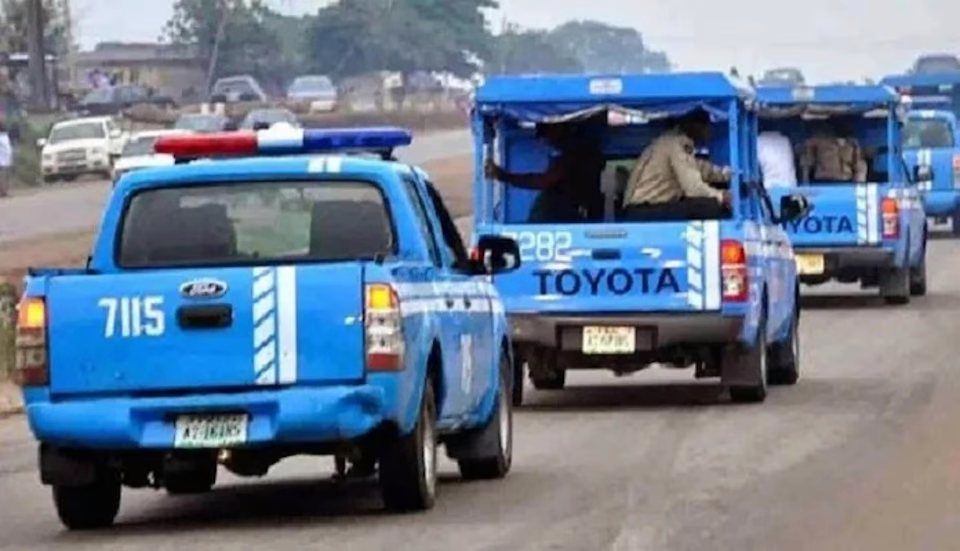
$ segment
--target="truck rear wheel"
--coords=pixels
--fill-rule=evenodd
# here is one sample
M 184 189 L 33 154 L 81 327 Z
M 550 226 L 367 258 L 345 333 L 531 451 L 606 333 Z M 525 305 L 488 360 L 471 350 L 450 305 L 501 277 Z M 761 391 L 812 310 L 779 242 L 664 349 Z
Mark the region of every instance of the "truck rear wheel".
M 951 232 L 954 237 L 960 237 L 960 210 L 953 212 L 951 217 L 951 221 L 952 225 Z
M 794 316 L 788 338 L 771 346 L 769 362 L 768 385 L 795 385 L 799 378 L 800 346 L 799 326 L 800 318 L 798 311 Z
M 428 378 L 423 390 L 418 418 L 414 428 L 407 434 L 399 434 L 392 437 L 386 444 L 380 458 L 379 483 L 382 498 L 387 509 L 396 512 L 405 512 L 426 510 L 432 508 L 436 498 L 437 476 L 437 452 L 436 409 L 433 385 Z
M 910 270 L 907 268 L 892 268 L 882 275 L 880 281 L 880 294 L 887 304 L 898 305 L 908 304 L 910 297 Z
M 767 383 L 769 376 L 769 353 L 766 332 L 766 309 L 764 308 L 758 327 L 756 341 L 751 349 L 743 351 L 738 359 L 741 364 L 741 369 L 755 377 L 756 383 L 749 385 L 734 385 L 729 388 L 731 400 L 737 403 L 754 403 L 763 402 L 767 395 Z
M 535 389 L 540 390 L 561 390 L 565 387 L 566 371 L 560 367 L 556 351 L 551 349 L 543 349 L 535 357 L 530 359 L 529 368 L 529 377 Z
M 119 480 L 103 480 L 90 484 L 79 486 L 64 486 L 54 485 L 52 489 L 53 497 L 58 516 L 64 526 L 70 530 L 89 530 L 107 528 L 113 524 L 119 511 L 122 487 Z
M 511 394 L 512 378 L 509 360 L 504 355 L 500 364 L 500 378 L 497 391 L 497 400 L 489 420 L 482 429 L 471 435 L 476 446 L 484 456 L 458 460 L 458 465 L 462 478 L 469 480 L 487 480 L 504 478 L 512 466 L 513 422 Z
M 512 373 L 511 396 L 512 405 L 518 407 L 522 405 L 524 394 L 524 377 L 526 370 L 526 361 L 519 348 L 516 346 L 513 347 L 513 368 Z
M 926 257 L 926 253 L 925 249 L 919 265 L 916 269 L 911 269 L 910 278 L 910 296 L 925 296 L 927 292 L 927 278 Z

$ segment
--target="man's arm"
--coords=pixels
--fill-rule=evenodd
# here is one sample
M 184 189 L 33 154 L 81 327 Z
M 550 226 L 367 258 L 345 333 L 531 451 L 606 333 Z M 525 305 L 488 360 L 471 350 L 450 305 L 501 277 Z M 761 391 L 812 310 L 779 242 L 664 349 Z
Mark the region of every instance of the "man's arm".
M 800 170 L 800 174 L 799 174 L 801 183 L 809 183 L 812 175 L 812 171 L 816 157 L 816 144 L 811 141 L 806 141 L 801 145 L 798 157 L 798 163 Z
M 686 150 L 683 144 L 677 142 L 671 149 L 669 153 L 669 162 L 685 195 L 689 197 L 713 197 L 719 202 L 723 201 L 724 196 L 722 192 L 711 187 L 704 181 L 696 159 L 692 152 Z
M 546 172 L 540 173 L 511 173 L 504 170 L 498 166 L 492 163 L 488 163 L 488 176 L 494 179 L 516 187 L 526 189 L 541 190 L 549 188 L 559 182 L 563 174 L 563 169 L 562 165 L 559 161 L 555 160 L 550 163 Z
M 867 181 L 868 169 L 868 165 L 864 154 L 859 144 L 856 140 L 852 140 L 854 150 L 853 154 L 854 160 L 854 182 L 860 183 L 864 183 Z
M 696 161 L 703 180 L 708 183 L 717 184 L 724 184 L 730 182 L 730 172 L 723 167 L 712 163 L 709 161 L 702 159 L 696 158 Z

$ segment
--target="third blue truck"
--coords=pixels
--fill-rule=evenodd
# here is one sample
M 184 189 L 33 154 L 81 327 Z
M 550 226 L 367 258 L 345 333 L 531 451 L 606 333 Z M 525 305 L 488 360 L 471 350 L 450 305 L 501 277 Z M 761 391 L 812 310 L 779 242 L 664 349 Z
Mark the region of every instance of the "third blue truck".
M 816 285 L 832 281 L 859 283 L 864 288 L 879 287 L 879 293 L 887 303 L 906 304 L 912 295 L 924 295 L 927 288 L 926 265 L 927 227 L 917 181 L 925 179 L 922 171 L 909 171 L 901 158 L 901 138 L 904 110 L 897 93 L 887 87 L 871 85 L 760 89 L 761 115 L 772 129 L 784 133 L 796 147 L 813 135 L 820 121 L 834 121 L 847 128 L 864 153 L 867 170 L 865 182 L 843 181 L 800 184 L 799 188 L 772 181 L 763 182 L 774 196 L 802 191 L 814 206 L 811 214 L 785 225 L 797 254 L 798 271 L 802 283 Z

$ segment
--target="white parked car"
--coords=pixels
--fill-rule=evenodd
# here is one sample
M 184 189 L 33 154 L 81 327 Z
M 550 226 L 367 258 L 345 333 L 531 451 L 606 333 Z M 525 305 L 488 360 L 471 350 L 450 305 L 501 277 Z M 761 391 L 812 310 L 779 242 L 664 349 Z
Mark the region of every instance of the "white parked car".
M 114 182 L 123 175 L 134 170 L 153 167 L 170 166 L 176 163 L 172 155 L 158 154 L 154 152 L 154 145 L 158 138 L 162 136 L 184 134 L 191 134 L 192 132 L 180 129 L 165 129 L 159 130 L 144 131 L 135 133 L 128 139 L 119 157 L 114 164 Z
M 330 78 L 324 75 L 306 75 L 298 77 L 292 82 L 287 91 L 287 100 L 293 103 L 306 105 L 311 112 L 328 112 L 333 111 L 337 108 L 338 92 Z
M 47 138 L 38 140 L 38 146 L 41 150 L 41 169 L 44 182 L 50 182 L 62 179 L 71 180 L 83 175 L 94 175 L 113 178 L 113 162 L 120 154 L 125 144 L 126 135 L 111 117 L 91 117 L 70 120 L 57 123 L 52 127 Z

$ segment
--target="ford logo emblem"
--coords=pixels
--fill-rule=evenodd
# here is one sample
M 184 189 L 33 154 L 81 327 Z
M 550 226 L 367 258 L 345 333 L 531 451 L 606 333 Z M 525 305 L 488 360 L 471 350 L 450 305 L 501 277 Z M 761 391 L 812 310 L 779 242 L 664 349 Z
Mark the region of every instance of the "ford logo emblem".
M 199 279 L 186 282 L 180 286 L 180 293 L 184 298 L 191 299 L 208 299 L 221 297 L 227 292 L 227 284 L 223 281 L 212 279 Z

